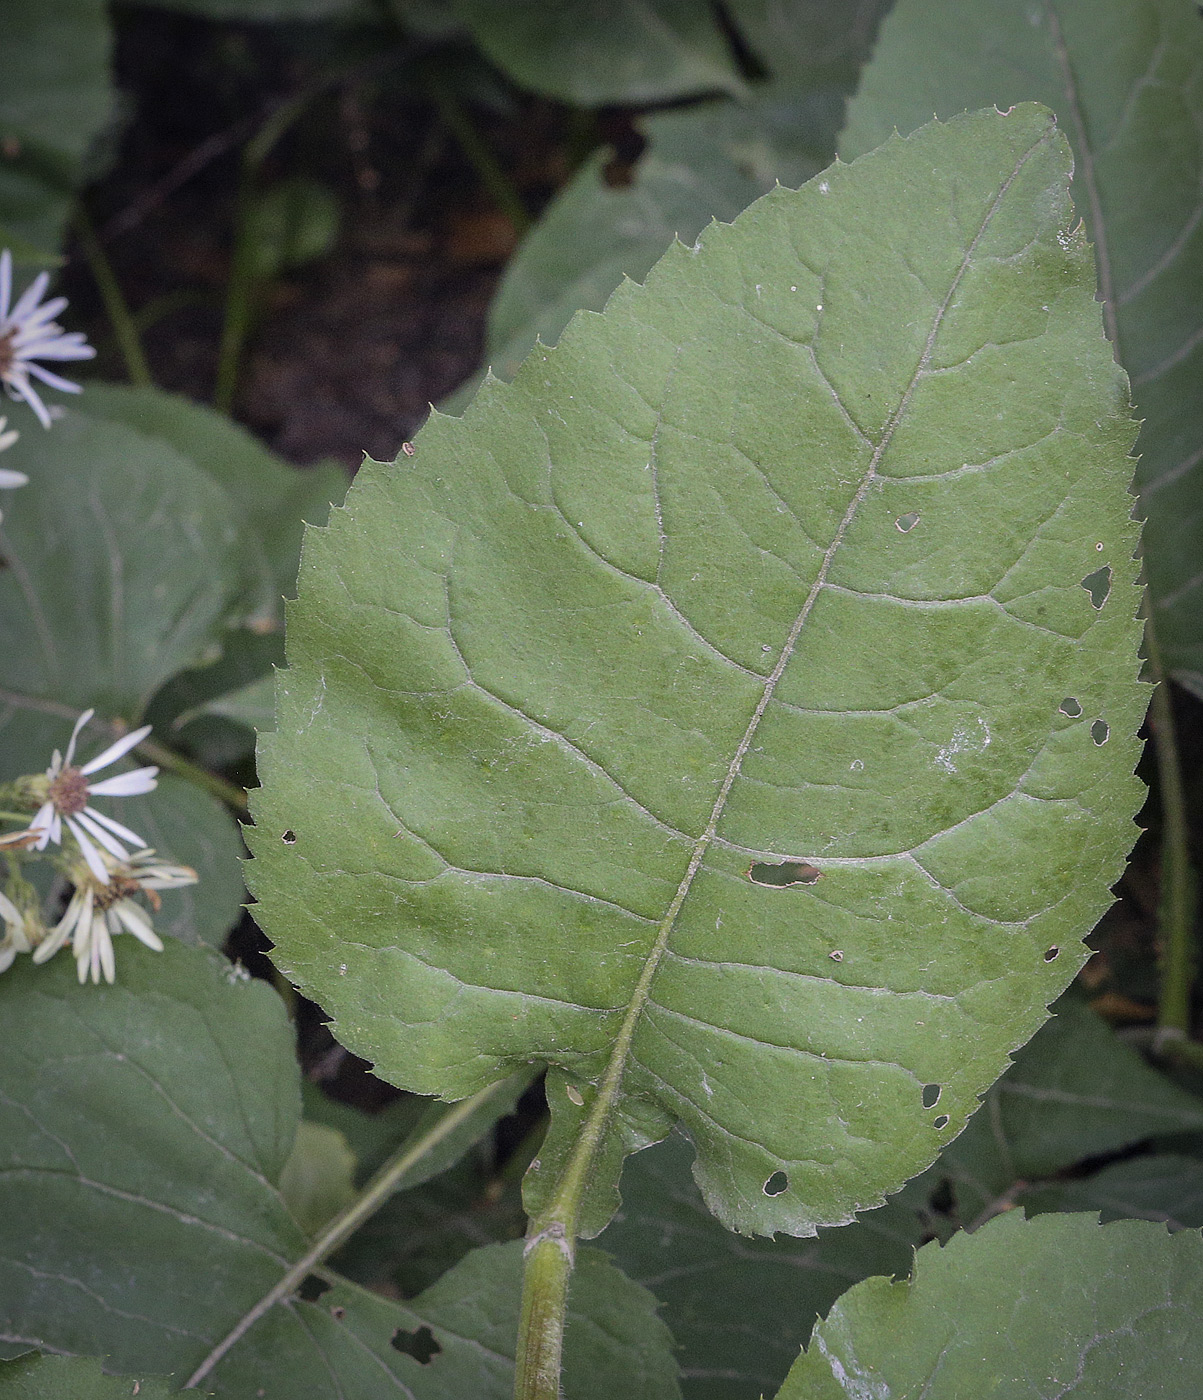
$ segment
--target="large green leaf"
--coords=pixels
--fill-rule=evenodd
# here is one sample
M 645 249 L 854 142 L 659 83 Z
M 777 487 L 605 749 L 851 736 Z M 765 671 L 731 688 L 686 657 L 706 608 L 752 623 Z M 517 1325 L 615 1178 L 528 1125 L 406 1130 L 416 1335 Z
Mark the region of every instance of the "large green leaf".
M 35 0 L 7 0 L 3 10 L 4 79 L 0 86 L 0 246 L 17 239 L 17 260 L 22 260 L 23 244 L 50 258 L 56 253 L 75 188 L 83 178 L 89 147 L 113 116 L 114 92 L 109 78 L 111 35 L 105 0 L 57 0 L 50 6 Z
M 178 1385 L 304 1252 L 309 1242 L 287 1210 L 278 1185 L 294 1148 L 300 1101 L 292 1028 L 277 995 L 210 952 L 170 943 L 161 955 L 137 948 L 121 960 L 116 987 L 79 987 L 69 958 L 36 969 L 23 959 L 0 980 L 0 1013 L 9 1047 L 0 1065 L 0 1335 L 13 1342 L 79 1355 L 104 1353 L 109 1370 L 172 1372 Z M 521 1245 L 478 1252 L 411 1306 L 401 1306 L 339 1281 L 315 1303 L 289 1296 L 262 1316 L 205 1377 L 202 1392 L 243 1399 L 260 1391 L 292 1400 L 375 1400 L 384 1385 L 426 1400 L 505 1399 L 512 1385 L 521 1259 Z M 573 1367 L 595 1373 L 596 1394 L 612 1393 L 619 1377 L 643 1374 L 639 1400 L 673 1400 L 671 1341 L 647 1293 L 598 1256 L 587 1265 L 590 1283 L 580 1296 Z M 399 1343 L 427 1328 L 438 1359 L 428 1366 Z M 591 1314 L 609 1320 L 611 1344 L 599 1343 Z
M 328 529 L 309 533 L 278 691 L 278 733 L 263 738 L 251 882 L 280 967 L 331 1014 L 340 1039 L 404 1087 L 462 1097 L 513 1065 L 549 1061 L 552 1126 L 529 1201 L 544 1203 L 585 1120 L 599 1152 L 584 1229 L 597 1231 L 612 1213 L 621 1154 L 683 1122 L 699 1150 L 695 1172 L 711 1210 L 740 1231 L 807 1233 L 873 1204 L 935 1158 L 1074 972 L 1133 834 L 1139 687 L 1125 383 L 1102 336 L 1090 255 L 1067 200 L 1068 148 L 1043 110 L 1029 107 L 936 125 L 792 192 L 780 191 L 662 260 L 644 288 L 624 287 L 603 317 L 579 317 L 556 349 L 535 352 L 512 386 L 490 384 L 464 419 L 432 418 L 410 458 L 366 466 Z
M 640 282 L 675 237 L 690 244 L 711 219 L 728 221 L 777 183 L 798 186 L 830 162 L 847 99 L 885 3 L 873 0 L 834 6 L 823 0 L 746 0 L 736 15 L 774 78 L 755 87 L 749 100 L 712 102 L 652 116 L 640 124 L 649 146 L 633 168 L 629 186 L 612 187 L 606 178 L 610 152 L 594 155 L 550 204 L 505 271 L 489 314 L 485 359 L 498 377 L 510 380 L 537 338 L 552 345 L 578 309 L 600 310 L 625 276 Z
M 984 1395 L 996 1400 L 1028 1400 L 1073 1394 L 1074 1400 L 1112 1400 L 1116 1396 L 1193 1400 L 1203 1364 L 1203 1240 L 1196 1231 L 1169 1236 L 1161 1225 L 1127 1220 L 1103 1227 L 1090 1215 L 1046 1215 L 1028 1222 L 1016 1211 L 972 1235 L 957 1234 L 947 1246 L 929 1245 L 917 1253 L 913 1281 L 896 1283 L 878 1277 L 857 1286 L 835 1305 L 779 1393 L 778 1400 L 846 1400 L 850 1397 L 924 1396 L 926 1400 L 961 1400 Z
M 622 1179 L 623 1208 L 599 1240 L 629 1276 L 651 1289 L 662 1303 L 662 1314 L 678 1344 L 686 1400 L 756 1400 L 779 1387 L 813 1323 L 849 1286 L 875 1274 L 908 1274 L 914 1247 L 924 1239 L 923 1224 L 907 1192 L 846 1226 L 820 1231 L 817 1239 L 746 1240 L 726 1231 L 709 1213 L 689 1173 L 693 1150 L 675 1133 L 667 1141 L 628 1159 Z
M 453 0 L 453 9 L 491 60 L 521 85 L 578 106 L 656 102 L 704 91 L 742 92 L 744 88 L 711 7 L 688 0 L 512 0 L 502 7 L 490 0 Z
M 989 0 L 897 0 L 850 112 L 841 153 L 853 156 L 877 144 L 896 127 L 904 132 L 931 118 L 985 105 L 1037 99 L 1057 111 L 1077 156 L 1075 196 L 1096 247 L 1110 335 L 1129 374 L 1142 427 L 1137 483 L 1145 516 L 1144 554 L 1156 629 L 1164 663 L 1179 679 L 1203 694 L 1203 402 L 1196 390 L 1203 364 L 1203 325 L 1198 290 L 1203 274 L 1203 141 L 1203 22 L 1196 7 L 1180 0 L 1044 0 L 1030 5 Z

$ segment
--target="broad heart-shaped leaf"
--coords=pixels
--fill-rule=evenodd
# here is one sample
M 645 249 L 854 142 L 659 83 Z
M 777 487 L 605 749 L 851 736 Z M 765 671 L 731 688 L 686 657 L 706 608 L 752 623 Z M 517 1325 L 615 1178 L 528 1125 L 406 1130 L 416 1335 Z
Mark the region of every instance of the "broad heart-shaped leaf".
M 519 84 L 577 106 L 653 103 L 707 91 L 743 92 L 744 87 L 712 8 L 689 0 L 512 0 L 502 8 L 488 0 L 452 0 L 452 7 L 488 57 Z
M 1076 153 L 1075 199 L 1095 244 L 1101 292 L 1107 299 L 1109 332 L 1130 378 L 1141 429 L 1137 483 L 1145 523 L 1144 554 L 1155 628 L 1164 666 L 1199 694 L 1203 690 L 1203 402 L 1196 390 L 1203 367 L 1203 319 L 1198 292 L 1203 273 L 1203 21 L 1196 6 L 1176 0 L 1036 0 L 1031 4 L 999 4 L 992 0 L 897 0 L 851 110 L 840 153 L 853 156 L 876 145 L 896 127 L 903 133 L 936 115 L 1036 99 L 1055 109 Z
M 543 1206 L 583 1125 L 598 1148 L 583 1229 L 596 1232 L 613 1213 L 620 1156 L 683 1122 L 697 1146 L 696 1175 L 712 1211 L 740 1231 L 808 1233 L 874 1203 L 932 1161 L 1071 977 L 1131 838 L 1139 716 L 1126 387 L 1102 334 L 1088 245 L 1072 231 L 1068 148 L 1042 108 L 936 124 L 793 192 L 777 191 L 691 248 L 675 246 L 650 276 L 529 360 L 512 386 L 489 385 L 463 420 L 433 418 L 411 458 L 365 468 L 329 529 L 308 535 L 274 735 L 263 739 L 251 882 L 280 967 L 333 1017 L 339 1037 L 399 1085 L 464 1096 L 514 1064 L 548 1061 L 552 1126 L 527 1202 Z
M 0 1062 L 0 1341 L 77 1355 L 103 1355 L 109 1372 L 171 1372 L 177 1389 L 308 1247 L 308 1240 L 286 1208 L 278 1185 L 296 1138 L 300 1099 L 292 1029 L 278 996 L 211 952 L 172 943 L 159 956 L 139 948 L 121 961 L 117 986 L 79 987 L 69 956 L 36 969 L 24 958 L 0 979 L 0 1015 L 9 1048 Z M 384 1387 L 424 1400 L 507 1400 L 512 1388 L 522 1250 L 521 1243 L 476 1252 L 409 1306 L 395 1303 L 340 1280 L 315 1303 L 290 1295 L 258 1319 L 205 1376 L 198 1392 L 240 1400 L 259 1394 L 279 1400 L 376 1400 Z M 632 1376 L 637 1400 L 675 1400 L 671 1337 L 655 1316 L 653 1298 L 595 1252 L 568 1331 L 568 1370 L 594 1377 L 582 1397 L 611 1395 Z M 428 1366 L 398 1343 L 425 1330 L 439 1353 Z M 608 1324 L 600 1340 L 593 1317 Z
M 71 1358 L 31 1354 L 0 1364 L 0 1400 L 135 1400 L 165 1400 L 169 1393 L 168 1381 L 160 1377 L 132 1379 L 105 1375 L 98 1360 L 90 1358 Z
M 689 244 L 713 218 L 727 222 L 777 183 L 796 187 L 831 162 L 845 107 L 883 9 L 884 0 L 865 0 L 834 6 L 824 0 L 749 0 L 735 8 L 735 19 L 773 80 L 756 84 L 748 101 L 720 100 L 654 115 L 639 122 L 649 145 L 634 167 L 629 186 L 614 188 L 605 179 L 610 152 L 595 153 L 556 197 L 506 268 L 489 312 L 485 360 L 494 374 L 509 381 L 537 339 L 553 345 L 577 309 L 600 310 L 625 276 L 641 281 L 675 237 Z M 460 390 L 452 402 L 467 402 Z
M 58 247 L 76 186 L 82 181 L 88 149 L 114 114 L 115 95 L 110 78 L 111 31 L 106 0 L 57 0 L 50 6 L 35 0 L 6 0 L 3 11 L 5 76 L 0 89 L 0 245 L 9 246 L 13 238 L 18 261 L 35 261 L 21 256 L 29 251 L 52 258 Z
M 778 1394 L 778 1400 L 840 1400 L 922 1395 L 927 1400 L 961 1400 L 984 1395 L 996 1400 L 1038 1400 L 1069 1395 L 1078 1400 L 1157 1396 L 1159 1400 L 1194 1400 L 1203 1363 L 1203 1238 L 1195 1231 L 1169 1235 L 1162 1226 L 1143 1221 L 1123 1221 L 1101 1227 L 1095 1215 L 1046 1215 L 1027 1222 L 1017 1210 L 972 1235 L 958 1234 L 945 1248 L 931 1243 L 916 1254 L 914 1280 L 895 1283 L 878 1277 L 856 1286 L 835 1305 Z

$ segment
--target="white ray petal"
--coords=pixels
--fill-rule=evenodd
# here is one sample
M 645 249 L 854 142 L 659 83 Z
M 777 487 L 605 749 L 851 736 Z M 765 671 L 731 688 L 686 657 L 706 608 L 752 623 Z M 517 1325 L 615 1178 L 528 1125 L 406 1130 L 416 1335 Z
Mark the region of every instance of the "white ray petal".
M 80 771 L 85 775 L 89 775 L 110 764 L 141 742 L 151 731 L 151 726 L 147 725 L 124 735 L 82 767 Z
M 111 985 L 115 982 L 115 958 L 111 934 L 109 929 L 106 923 L 99 928 L 94 928 L 93 980 L 98 981 L 95 974 L 96 958 L 96 947 L 99 947 L 99 956 L 101 968 L 106 982 Z
M 144 849 L 146 845 L 145 840 L 117 821 L 96 809 L 90 806 L 84 809 L 90 817 L 123 839 L 129 842 L 136 849 Z
M 118 859 L 123 861 L 128 859 L 129 853 L 101 824 L 92 819 L 87 809 L 76 814 L 75 819 L 101 846 Z
M 164 946 L 162 941 L 154 931 L 152 926 L 139 909 L 128 900 L 122 900 L 115 905 L 112 911 L 132 934 L 148 947 L 157 952 L 163 951 Z
M 155 789 L 157 785 L 157 774 L 159 770 L 157 766 L 149 766 L 109 778 L 88 786 L 88 794 L 95 796 L 128 796 L 145 794 Z
M 77 394 L 82 393 L 82 388 L 79 384 L 62 378 L 47 370 L 37 363 L 27 362 L 25 366 L 27 373 L 31 374 L 51 387 L 63 392 Z
M 10 315 L 10 319 L 15 322 L 20 322 L 35 308 L 40 301 L 49 283 L 49 273 L 43 270 L 33 280 L 12 308 Z
M 65 766 L 70 766 L 73 761 L 75 748 L 78 737 L 82 729 L 91 719 L 95 713 L 94 709 L 88 709 L 81 714 L 75 724 L 67 750 L 65 760 Z
M 47 801 L 38 810 L 30 824 L 30 830 L 37 829 L 40 833 L 39 838 L 33 847 L 37 850 L 44 850 L 53 838 L 53 828 L 55 815 L 52 802 Z
M 4 324 L 8 317 L 11 294 L 12 270 L 12 259 L 10 250 L 6 248 L 0 254 L 0 325 Z
M 77 842 L 90 870 L 99 882 L 106 885 L 110 883 L 108 873 L 103 862 L 81 827 L 68 816 L 64 821 Z
M 48 430 L 52 427 L 52 420 L 46 407 L 36 390 L 30 385 L 26 376 L 21 374 L 19 381 L 15 375 L 11 376 L 9 382 L 11 395 L 19 401 L 27 403 L 33 410 L 44 428 Z

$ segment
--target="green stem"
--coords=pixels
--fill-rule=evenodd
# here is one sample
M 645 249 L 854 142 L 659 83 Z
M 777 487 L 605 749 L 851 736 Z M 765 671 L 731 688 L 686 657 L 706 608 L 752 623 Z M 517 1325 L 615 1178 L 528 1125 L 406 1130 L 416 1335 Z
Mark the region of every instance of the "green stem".
M 467 112 L 453 92 L 437 75 L 427 73 L 427 86 L 445 124 L 454 136 L 494 201 L 510 220 L 516 233 L 521 237 L 530 229 L 531 219 L 517 189 L 477 130 Z
M 1191 995 L 1194 975 L 1193 923 L 1194 915 L 1194 880 L 1190 862 L 1186 803 L 1169 683 L 1163 668 L 1151 619 L 1146 623 L 1146 644 L 1149 666 L 1156 683 L 1151 702 L 1150 721 L 1157 756 L 1162 822 L 1160 923 L 1162 948 L 1158 1027 L 1161 1042 L 1189 1036 Z
M 518 1355 L 515 1382 L 515 1400 L 558 1400 L 569 1280 L 574 1264 L 574 1242 L 562 1232 L 549 1231 L 529 1242 L 526 1253 L 523 1297 L 518 1339 Z
M 231 412 L 236 391 L 243 347 L 251 324 L 255 290 L 253 247 L 250 226 L 256 170 L 244 156 L 236 203 L 234 241 L 213 403 L 219 411 L 227 414 Z
M 193 1388 L 202 1381 L 260 1317 L 296 1290 L 306 1277 L 388 1200 L 409 1171 L 470 1117 L 480 1106 L 503 1089 L 509 1081 L 501 1081 L 452 1106 L 421 1138 L 404 1145 L 384 1164 L 356 1200 L 331 1221 L 310 1248 L 282 1277 L 279 1282 L 250 1309 L 204 1359 L 182 1388 Z
M 213 795 L 240 815 L 245 816 L 249 815 L 245 790 L 233 783 L 214 774 L 155 741 L 149 738 L 136 745 L 137 752 L 159 766 L 184 778 Z
M 140 387 L 152 387 L 153 381 L 136 326 L 116 277 L 84 207 L 79 203 L 75 208 L 74 221 L 78 240 L 99 291 L 125 364 L 128 377 L 133 384 Z

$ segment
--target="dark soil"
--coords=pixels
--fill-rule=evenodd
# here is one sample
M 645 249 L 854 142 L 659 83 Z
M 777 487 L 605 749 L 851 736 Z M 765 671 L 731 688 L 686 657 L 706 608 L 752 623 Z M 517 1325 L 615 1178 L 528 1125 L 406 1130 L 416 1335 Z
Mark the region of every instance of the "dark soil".
M 126 118 L 109 172 L 89 190 L 88 205 L 131 311 L 145 322 L 144 342 L 156 384 L 203 402 L 212 402 L 230 264 L 241 149 L 279 102 L 322 85 L 323 74 L 348 71 L 363 75 L 321 90 L 273 152 L 260 178 L 264 184 L 297 174 L 319 179 L 336 193 L 341 210 L 340 235 L 332 253 L 267 287 L 240 378 L 235 414 L 282 455 L 301 464 L 332 456 L 355 468 L 365 454 L 391 460 L 436 404 L 478 369 L 487 309 L 499 274 L 518 241 L 512 223 L 494 204 L 428 92 L 431 73 L 448 86 L 533 213 L 568 175 L 564 110 L 515 92 L 468 54 L 381 31 L 344 31 L 325 26 L 218 25 L 164 11 L 135 8 L 118 12 L 116 67 Z M 88 268 L 74 249 L 64 278 L 73 318 L 99 348 L 96 374 L 122 380 L 125 371 Z

